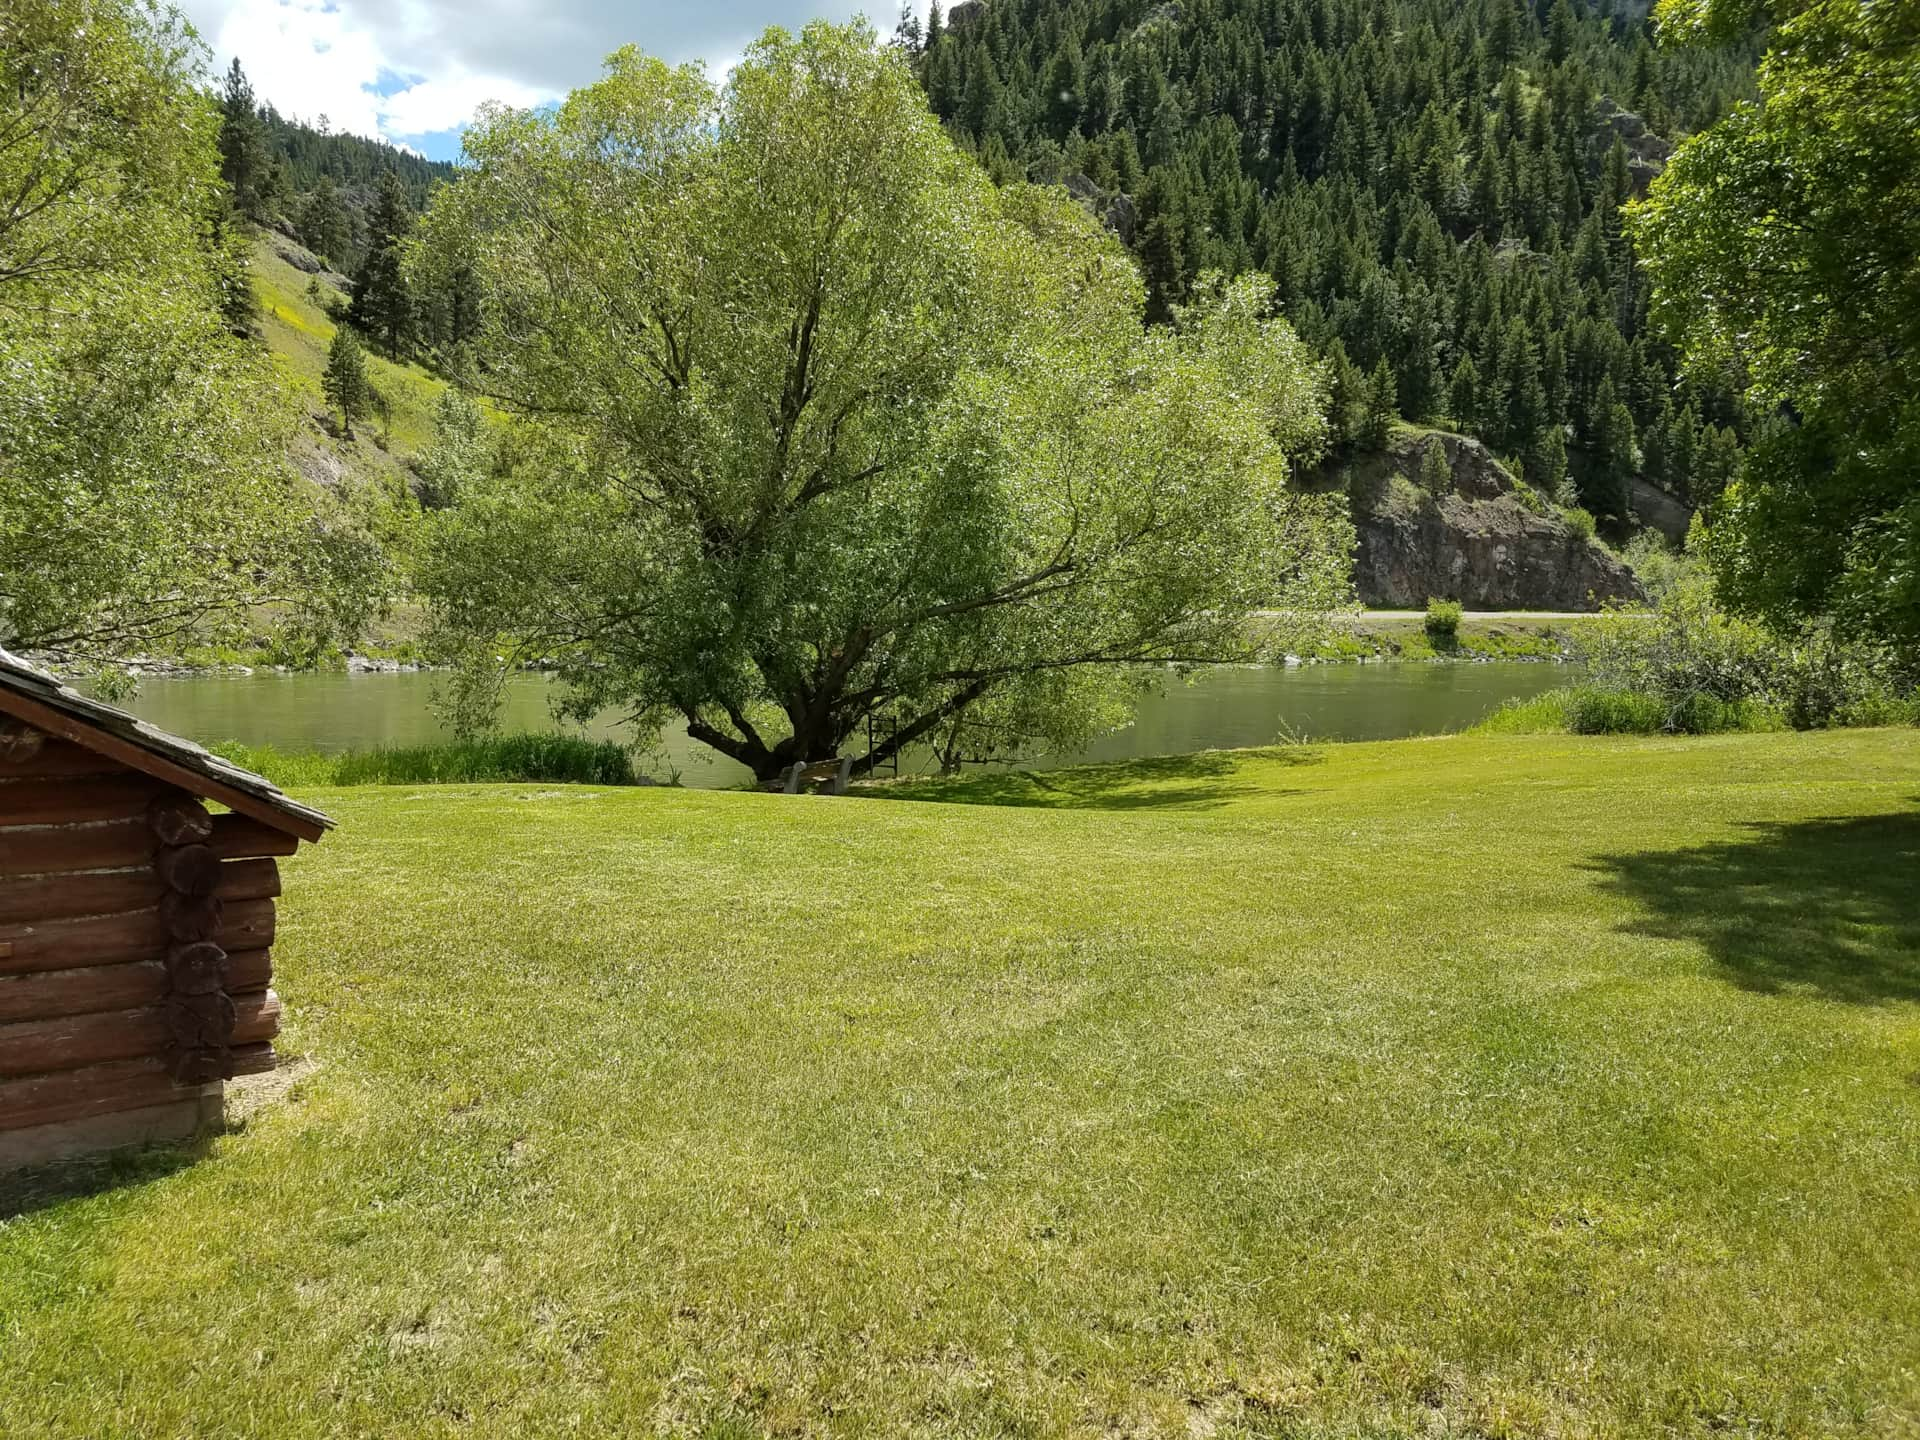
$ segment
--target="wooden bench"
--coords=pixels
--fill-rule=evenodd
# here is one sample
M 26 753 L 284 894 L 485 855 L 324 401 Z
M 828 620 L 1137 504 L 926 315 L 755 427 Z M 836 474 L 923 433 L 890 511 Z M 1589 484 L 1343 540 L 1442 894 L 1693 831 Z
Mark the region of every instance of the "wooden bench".
M 799 794 L 803 786 L 812 787 L 816 793 L 831 795 L 845 795 L 850 780 L 852 757 L 841 757 L 834 760 L 811 763 L 797 762 L 789 768 L 781 785 L 781 794 Z

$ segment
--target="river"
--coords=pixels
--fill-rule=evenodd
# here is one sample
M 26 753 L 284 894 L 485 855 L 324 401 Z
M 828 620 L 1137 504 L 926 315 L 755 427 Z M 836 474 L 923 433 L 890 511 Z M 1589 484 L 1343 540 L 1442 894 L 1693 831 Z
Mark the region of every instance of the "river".
M 1143 702 L 1134 725 L 1096 740 L 1083 751 L 1047 758 L 1048 766 L 1270 744 L 1289 736 L 1323 741 L 1387 739 L 1457 731 L 1471 726 L 1507 700 L 1528 697 L 1568 682 L 1566 668 L 1547 662 L 1337 664 L 1296 667 L 1222 667 L 1201 671 L 1186 682 L 1175 679 Z M 446 738 L 428 705 L 437 677 L 427 674 L 265 674 L 146 679 L 130 708 L 154 724 L 216 748 L 222 740 L 333 753 L 383 746 L 426 744 Z M 689 786 L 728 787 L 743 783 L 748 773 L 675 732 L 668 734 L 656 774 L 670 768 Z M 511 681 L 503 723 L 508 731 L 557 728 L 549 713 L 550 682 L 537 675 Z M 623 738 L 611 714 L 586 727 L 591 735 Z

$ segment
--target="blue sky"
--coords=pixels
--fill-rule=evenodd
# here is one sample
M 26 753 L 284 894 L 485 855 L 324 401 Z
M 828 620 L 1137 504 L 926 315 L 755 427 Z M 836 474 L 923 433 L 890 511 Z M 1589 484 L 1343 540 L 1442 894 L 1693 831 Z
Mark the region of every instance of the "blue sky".
M 631 42 L 672 61 L 701 60 L 723 71 L 768 24 L 794 27 L 819 14 L 842 20 L 864 10 L 885 31 L 899 14 L 895 0 L 709 0 L 693 4 L 640 0 L 618 5 L 601 0 L 232 0 L 181 0 L 184 10 L 211 48 L 220 70 L 237 54 L 260 95 L 287 115 L 342 131 L 386 138 L 442 160 L 458 156 L 460 129 L 481 103 L 490 99 L 521 106 L 548 102 L 595 77 L 602 57 Z

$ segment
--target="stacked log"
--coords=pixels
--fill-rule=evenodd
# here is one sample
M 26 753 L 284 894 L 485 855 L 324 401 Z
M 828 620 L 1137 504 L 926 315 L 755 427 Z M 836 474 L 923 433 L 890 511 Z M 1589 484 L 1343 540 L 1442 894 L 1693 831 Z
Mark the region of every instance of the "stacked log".
M 98 1122 L 93 1118 L 196 1104 L 225 1078 L 272 1068 L 281 1007 L 270 987 L 278 856 L 294 853 L 296 838 L 240 814 L 210 814 L 197 798 L 84 749 L 0 716 L 0 1160 L 10 1131 Z

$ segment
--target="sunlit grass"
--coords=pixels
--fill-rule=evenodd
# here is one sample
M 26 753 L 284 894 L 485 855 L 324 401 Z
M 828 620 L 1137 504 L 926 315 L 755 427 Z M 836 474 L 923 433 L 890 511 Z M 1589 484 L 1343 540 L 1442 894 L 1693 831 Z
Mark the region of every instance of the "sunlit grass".
M 1920 905 L 1920 738 L 1909 730 L 1665 739 L 1474 737 L 1214 755 L 1036 777 L 990 776 L 893 792 L 989 805 L 549 786 L 311 791 L 341 829 L 287 864 L 278 965 L 289 1018 L 284 1049 L 315 1068 L 196 1164 L 151 1159 L 118 1171 L 119 1188 L 45 1205 L 0 1228 L 0 1430 L 8 1436 L 1088 1435 L 1903 1435 L 1920 1418 Z

